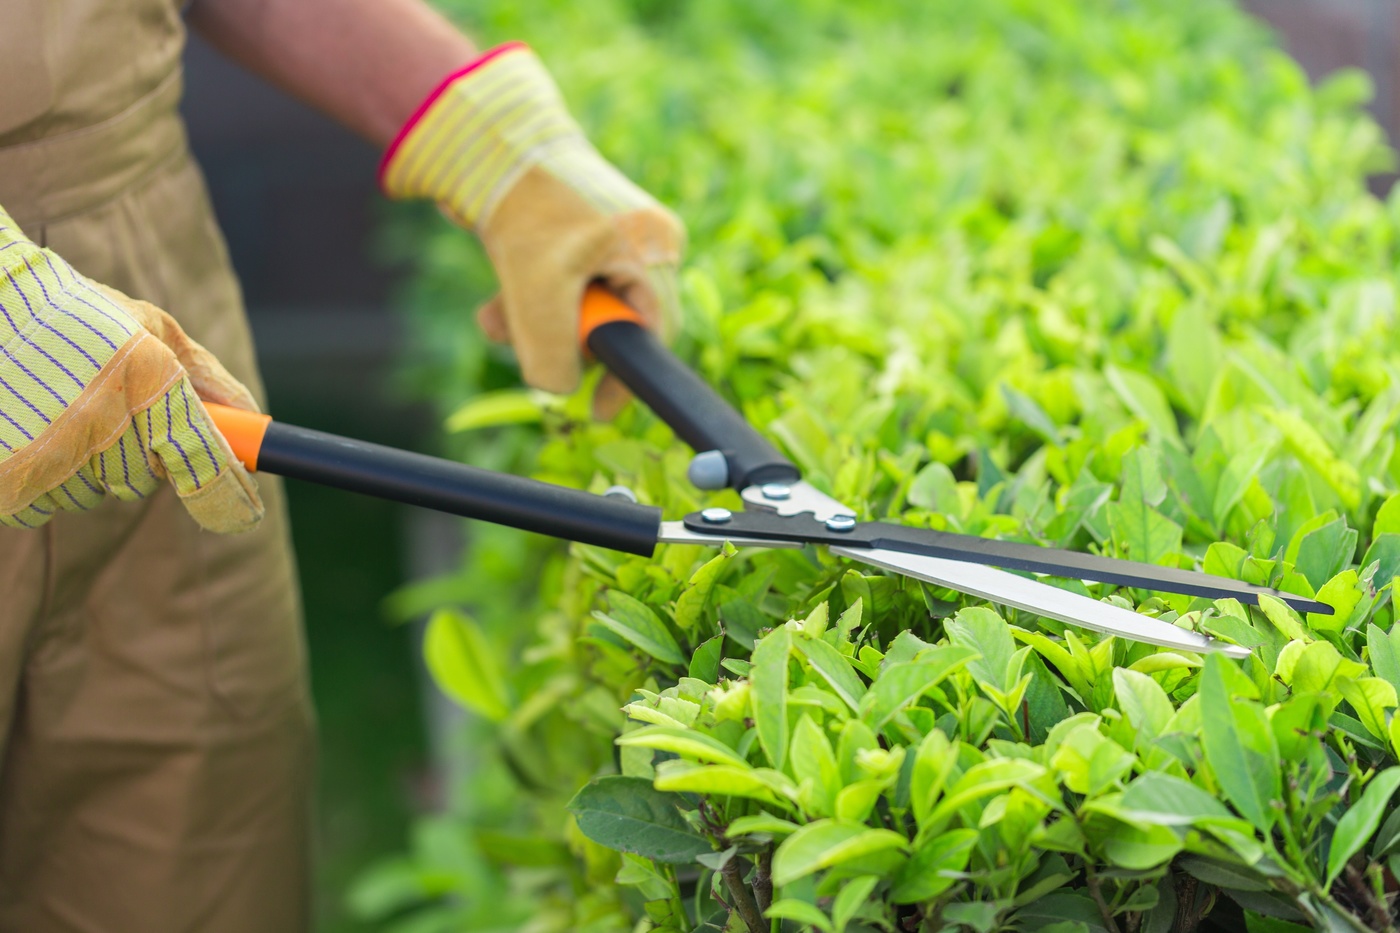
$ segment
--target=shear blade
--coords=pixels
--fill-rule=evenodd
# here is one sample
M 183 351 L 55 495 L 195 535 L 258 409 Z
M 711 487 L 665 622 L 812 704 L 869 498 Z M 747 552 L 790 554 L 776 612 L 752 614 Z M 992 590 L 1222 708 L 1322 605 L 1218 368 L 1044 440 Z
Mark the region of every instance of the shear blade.
M 1246 604 L 1257 604 L 1262 594 L 1278 599 L 1300 612 L 1332 615 L 1334 608 L 1317 600 L 1200 572 L 1026 543 L 878 522 L 863 522 L 838 530 L 829 527 L 824 516 L 855 513 L 818 492 L 797 483 L 787 501 L 764 503 L 761 491 L 745 490 L 745 501 L 763 508 L 736 513 L 724 533 L 837 546 L 856 546 L 902 552 L 966 563 L 974 563 L 1006 569 L 1214 599 L 1234 598 Z M 717 532 L 705 526 L 697 514 L 686 517 L 686 525 L 702 534 Z
M 1007 606 L 1077 626 L 1132 640 L 1195 653 L 1219 652 L 1234 658 L 1249 657 L 1249 650 L 1108 604 L 987 566 L 890 550 L 831 546 L 832 553 Z

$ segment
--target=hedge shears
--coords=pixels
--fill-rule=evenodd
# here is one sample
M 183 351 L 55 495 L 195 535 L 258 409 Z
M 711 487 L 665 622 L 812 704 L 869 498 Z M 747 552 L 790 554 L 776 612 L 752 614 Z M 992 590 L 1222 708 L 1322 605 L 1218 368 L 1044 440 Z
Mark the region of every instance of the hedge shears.
M 1301 612 L 1332 614 L 1332 607 L 1315 600 L 1208 574 L 1032 544 L 859 520 L 856 512 L 804 481 L 798 468 L 653 335 L 630 307 L 600 286 L 589 287 L 580 310 L 580 342 L 697 453 L 687 475 L 699 489 L 736 489 L 746 507 L 740 511 L 710 507 L 675 521 L 663 520 L 661 508 L 640 504 L 622 489 L 601 495 L 279 423 L 264 415 L 208 404 L 212 417 L 248 470 L 263 471 L 637 555 L 652 556 L 658 544 L 790 548 L 825 545 L 833 554 L 999 604 L 1114 636 L 1183 651 L 1248 656 L 1248 649 L 1036 580 L 1039 574 L 1254 604 L 1264 595 L 1275 597 Z

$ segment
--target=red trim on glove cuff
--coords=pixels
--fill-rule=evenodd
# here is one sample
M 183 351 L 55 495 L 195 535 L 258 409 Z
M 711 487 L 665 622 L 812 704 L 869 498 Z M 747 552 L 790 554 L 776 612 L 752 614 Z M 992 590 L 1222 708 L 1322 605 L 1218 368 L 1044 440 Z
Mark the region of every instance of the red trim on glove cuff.
M 452 83 L 478 69 L 501 55 L 514 50 L 528 48 L 525 42 L 513 41 L 492 48 L 464 66 L 446 76 L 432 92 L 417 108 L 397 133 L 387 148 L 380 162 L 377 173 L 377 178 L 382 191 L 388 166 L 405 139 L 430 108 Z

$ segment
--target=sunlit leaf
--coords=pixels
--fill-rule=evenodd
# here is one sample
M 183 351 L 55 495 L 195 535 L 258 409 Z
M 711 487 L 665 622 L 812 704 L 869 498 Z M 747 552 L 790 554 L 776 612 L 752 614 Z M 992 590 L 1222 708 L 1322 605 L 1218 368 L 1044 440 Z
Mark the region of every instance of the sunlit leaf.
M 815 639 L 801 639 L 796 642 L 796 646 L 812 667 L 852 711 L 858 711 L 866 689 L 848 660 L 826 641 Z
M 1387 805 L 1391 797 L 1400 785 L 1400 767 L 1392 767 L 1381 772 L 1371 779 L 1356 804 L 1341 817 L 1333 834 L 1327 861 L 1327 886 L 1331 884 L 1351 857 L 1362 848 L 1379 827 Z
M 758 732 L 759 741 L 775 768 L 781 770 L 785 762 L 788 748 L 788 663 L 792 644 L 791 633 L 784 627 L 778 627 L 755 645 L 752 657 L 753 666 L 750 677 L 752 686 L 751 701 Z
M 797 795 L 798 789 L 786 775 L 771 769 L 740 767 L 729 765 L 706 765 L 677 760 L 663 762 L 657 766 L 654 784 L 657 790 L 673 792 L 699 793 L 712 795 L 745 797 L 790 808 Z
M 620 591 L 615 590 L 608 592 L 609 612 L 594 612 L 594 618 L 605 627 L 658 660 L 676 665 L 685 664 L 685 659 L 675 639 L 655 613 L 647 606 L 629 595 Z
M 507 425 L 538 423 L 544 414 L 540 396 L 533 390 L 521 390 L 507 389 L 476 396 L 461 406 L 446 419 L 445 428 L 450 432 L 461 432 L 483 428 Z
M 700 732 L 657 725 L 645 727 L 627 733 L 617 739 L 617 744 L 626 747 L 640 747 L 656 749 L 715 764 L 727 764 L 746 769 L 749 764 L 732 749 L 715 739 Z
M 1110 364 L 1104 368 L 1105 378 L 1123 403 L 1133 414 L 1147 424 L 1152 432 L 1167 442 L 1180 445 L 1181 439 L 1176 420 L 1164 395 L 1151 378 L 1141 373 L 1129 370 Z
M 880 852 L 907 849 L 909 844 L 904 837 L 889 830 L 868 828 L 862 824 L 845 823 L 832 820 L 818 820 L 804 826 L 783 841 L 774 854 L 773 863 L 773 879 L 777 885 L 787 885 L 817 871 Z
M 510 715 L 510 701 L 502 665 L 493 647 L 475 622 L 463 614 L 450 609 L 443 609 L 432 615 L 424 635 L 424 657 L 437 682 L 447 694 L 469 709 L 494 721 L 502 721 Z
M 973 649 L 952 645 L 947 645 L 931 650 L 917 660 L 892 664 L 880 673 L 861 702 L 862 717 L 875 729 L 879 729 L 905 707 L 913 703 L 951 673 L 967 664 L 977 654 Z
M 1258 829 L 1268 831 L 1277 816 L 1271 804 L 1281 794 L 1281 775 L 1278 750 L 1262 709 L 1256 701 L 1241 698 L 1232 688 L 1225 669 L 1231 663 L 1218 654 L 1207 656 L 1201 680 L 1200 705 L 1202 724 L 1202 745 L 1206 758 L 1227 800 Z

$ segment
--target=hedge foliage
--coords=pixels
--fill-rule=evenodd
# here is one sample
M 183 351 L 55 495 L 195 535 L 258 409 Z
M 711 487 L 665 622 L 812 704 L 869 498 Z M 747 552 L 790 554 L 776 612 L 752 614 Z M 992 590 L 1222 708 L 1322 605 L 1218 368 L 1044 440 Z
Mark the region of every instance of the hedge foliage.
M 1319 597 L 1337 613 L 1301 617 L 1274 600 L 1257 607 L 1057 582 L 1252 648 L 1242 664 L 1109 639 L 806 551 L 714 551 L 670 546 L 651 561 L 479 528 L 462 574 L 403 595 L 401 612 L 445 605 L 429 626 L 428 660 L 446 690 L 479 715 L 456 814 L 424 823 L 413 852 L 369 872 L 354 896 L 364 914 L 394 918 L 391 930 L 1016 930 L 1093 931 L 1395 929 L 1400 657 L 1391 582 L 1400 570 L 1400 377 L 1395 294 L 1400 201 L 1372 198 L 1364 180 L 1390 158 L 1363 104 L 1365 77 L 1343 73 L 1314 90 L 1260 27 L 1220 0 L 869 0 L 589 0 L 450 0 L 478 37 L 529 39 L 550 64 L 600 148 L 685 217 L 692 238 L 684 285 L 690 320 L 680 349 L 823 488 L 874 518 L 1090 550 L 1223 574 Z M 547 399 L 506 386 L 508 366 L 465 325 L 465 311 L 492 290 L 482 255 L 444 224 L 415 216 L 396 230 L 420 270 L 410 295 L 425 347 L 440 351 L 429 382 L 464 435 L 472 459 L 595 490 L 620 481 L 674 517 L 705 504 L 739 505 L 732 493 L 703 497 L 683 479 L 689 453 L 637 405 L 612 424 L 589 424 L 583 398 Z

